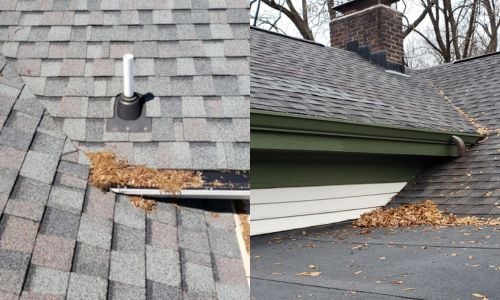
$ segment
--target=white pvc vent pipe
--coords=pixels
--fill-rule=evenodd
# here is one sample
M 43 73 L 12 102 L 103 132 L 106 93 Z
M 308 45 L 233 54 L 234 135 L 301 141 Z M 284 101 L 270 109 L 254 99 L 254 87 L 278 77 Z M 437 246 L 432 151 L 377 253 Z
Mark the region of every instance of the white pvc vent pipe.
M 134 56 L 128 53 L 123 56 L 123 68 L 124 86 L 123 95 L 126 97 L 130 98 L 134 96 Z
M 110 190 L 115 193 L 117 193 L 134 196 L 145 196 L 163 198 L 181 198 L 204 199 L 234 200 L 248 200 L 250 197 L 250 190 L 207 190 L 203 189 L 199 190 L 183 189 L 179 194 L 174 194 L 162 191 L 158 189 L 148 189 L 126 188 L 111 188 Z

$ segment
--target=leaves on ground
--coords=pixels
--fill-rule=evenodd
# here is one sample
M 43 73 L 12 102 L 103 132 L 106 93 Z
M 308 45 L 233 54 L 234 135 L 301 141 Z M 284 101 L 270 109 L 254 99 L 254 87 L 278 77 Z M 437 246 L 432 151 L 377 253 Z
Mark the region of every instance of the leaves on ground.
M 396 281 L 391 281 L 392 284 L 403 284 L 404 282 L 400 280 L 394 280 Z
M 360 270 L 354 273 L 353 274 L 353 275 L 357 275 L 362 273 L 364 271 Z
M 418 225 L 500 225 L 500 218 L 496 219 L 486 219 L 473 216 L 458 217 L 452 214 L 445 214 L 439 210 L 436 204 L 432 200 L 427 200 L 419 203 L 403 205 L 398 207 L 392 207 L 378 208 L 370 212 L 362 214 L 359 219 L 355 220 L 353 223 L 354 226 L 363 227 L 396 227 Z
M 400 290 L 405 291 L 412 291 L 416 289 L 414 288 L 403 288 Z
M 323 272 L 313 271 L 308 271 L 306 272 L 302 272 L 294 274 L 297 276 L 307 276 L 314 277 L 318 276 Z
M 364 244 L 359 244 L 355 246 L 349 248 L 352 250 L 360 250 L 364 247 L 366 247 L 369 245 L 366 243 L 362 243 Z
M 478 298 L 480 298 L 484 300 L 488 300 L 489 299 L 485 296 L 479 293 L 472 293 L 472 296 Z

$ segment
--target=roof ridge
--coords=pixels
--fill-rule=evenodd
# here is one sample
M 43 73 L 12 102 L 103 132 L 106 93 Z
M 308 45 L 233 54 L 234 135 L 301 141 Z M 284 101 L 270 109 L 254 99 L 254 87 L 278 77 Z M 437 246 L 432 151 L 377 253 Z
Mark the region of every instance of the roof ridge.
M 313 41 L 291 36 L 285 34 L 272 31 L 266 29 L 260 28 L 256 26 L 250 26 L 250 30 L 251 29 L 267 33 L 283 37 L 294 40 L 311 44 L 319 46 L 329 48 L 323 44 Z
M 458 60 L 452 62 L 452 64 L 456 64 L 460 63 L 477 59 L 479 59 L 500 54 L 500 51 L 495 51 L 497 52 L 493 52 L 479 55 L 462 59 Z

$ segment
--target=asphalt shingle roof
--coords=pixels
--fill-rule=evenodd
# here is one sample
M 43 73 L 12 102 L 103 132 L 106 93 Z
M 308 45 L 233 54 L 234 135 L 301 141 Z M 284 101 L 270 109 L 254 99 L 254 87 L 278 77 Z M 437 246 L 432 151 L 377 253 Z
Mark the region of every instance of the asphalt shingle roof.
M 462 214 L 500 215 L 500 103 L 499 99 L 500 95 L 500 52 L 492 55 L 440 66 L 416 72 L 416 76 L 430 80 L 448 96 L 459 107 L 472 117 L 479 126 L 488 128 L 491 132 L 486 139 L 473 146 L 465 156 L 446 162 L 427 170 L 418 177 L 415 181 L 407 186 L 392 203 L 404 203 L 412 201 L 418 201 L 429 198 L 440 204 L 441 208 L 446 209 L 451 212 Z
M 279 112 L 334 118 L 368 124 L 378 124 L 451 131 L 474 132 L 474 128 L 439 95 L 426 81 L 416 77 L 386 72 L 383 68 L 373 65 L 357 54 L 340 49 L 327 47 L 253 28 L 250 35 L 250 40 L 252 57 L 250 65 L 251 73 L 251 108 Z
M 16 71 L 54 119 L 63 126 L 64 131 L 77 147 L 84 150 L 105 147 L 117 150 L 121 148 L 124 156 L 132 163 L 148 163 L 151 167 L 194 169 L 249 169 L 249 88 L 248 1 L 219 1 L 117 1 L 85 0 L 81 1 L 7 0 L 0 3 L 0 49 L 4 56 L 13 62 Z M 113 105 L 115 96 L 122 91 L 122 57 L 123 53 L 133 53 L 136 58 L 136 90 L 140 93 L 154 93 L 154 99 L 146 103 L 146 116 L 152 119 L 152 131 L 139 133 L 111 132 L 106 131 L 106 121 L 113 117 Z M 221 134 L 220 127 L 231 127 L 232 134 Z M 196 158 L 204 154 L 212 159 L 203 161 Z M 86 157 L 80 157 L 78 162 L 87 163 Z M 179 155 L 182 159 L 167 159 Z
M 4 57 L 0 56 L 0 295 L 0 299 L 66 298 L 105 299 L 188 299 L 199 298 L 241 299 L 248 298 L 249 291 L 236 234 L 234 214 L 230 202 L 159 202 L 156 210 L 147 214 L 131 205 L 127 197 L 103 192 L 88 185 L 89 167 L 81 162 L 84 154 L 74 146 L 63 130 L 66 126 L 66 120 L 80 120 L 87 124 L 90 119 L 76 119 L 54 118 L 43 107 L 11 65 Z M 120 150 L 129 145 L 133 154 L 138 148 L 134 142 L 119 145 Z M 20 1 L 17 3 L 39 3 L 43 1 Z M 0 7 L 13 3 L 1 1 Z M 144 159 L 141 154 L 137 154 L 137 160 Z
M 205 202 L 159 203 L 154 213 L 146 214 L 131 206 L 127 198 L 110 193 L 104 194 L 88 185 L 89 167 L 83 151 L 110 149 L 133 164 L 144 164 L 159 168 L 249 170 L 249 132 L 248 1 L 117 1 L 85 0 L 81 1 L 7 0 L 0 3 L 0 299 L 50 297 L 55 299 L 74 298 L 111 299 L 248 298 L 248 287 L 236 234 L 234 214 L 230 203 Z M 114 97 L 122 91 L 121 58 L 124 53 L 133 53 L 136 58 L 136 91 L 154 93 L 154 99 L 146 103 L 146 116 L 152 120 L 152 132 L 137 133 L 107 132 L 106 123 L 113 115 Z M 241 179 L 241 188 L 249 188 L 246 173 Z

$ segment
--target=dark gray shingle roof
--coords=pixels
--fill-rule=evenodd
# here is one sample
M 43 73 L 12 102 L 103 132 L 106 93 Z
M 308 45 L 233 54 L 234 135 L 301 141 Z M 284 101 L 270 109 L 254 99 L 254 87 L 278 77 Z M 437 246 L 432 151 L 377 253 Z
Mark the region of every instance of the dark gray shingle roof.
M 382 68 L 371 64 L 357 54 L 279 35 L 255 28 L 251 30 L 250 39 L 252 57 L 251 62 L 251 108 L 277 112 L 291 113 L 334 118 L 368 124 L 380 124 L 451 131 L 474 132 L 474 128 L 447 103 L 442 97 L 437 94 L 424 79 L 388 73 Z
M 144 163 L 161 168 L 213 169 L 249 169 L 249 90 L 248 1 L 241 0 L 235 1 L 117 1 L 86 0 L 80 1 L 43 1 L 7 0 L 0 3 L 0 49 L 4 56 L 15 63 L 16 70 L 47 110 L 63 128 L 68 137 L 81 149 L 93 149 L 97 147 L 119 148 L 130 162 L 139 164 Z M 147 116 L 152 119 L 152 132 L 136 133 L 116 133 L 106 131 L 106 123 L 113 113 L 114 97 L 122 91 L 122 54 L 131 52 L 136 56 L 136 90 L 140 93 L 152 92 L 156 97 L 147 103 Z M 199 160 L 200 156 L 209 156 L 211 160 Z M 231 127 L 231 135 L 222 129 Z M 87 163 L 83 156 L 79 161 Z
M 500 100 L 500 52 L 492 55 L 472 59 L 452 64 L 448 64 L 416 72 L 417 77 L 432 80 L 455 104 L 466 112 L 480 126 L 488 128 L 491 132 L 486 139 L 473 146 L 467 155 L 444 163 L 430 169 L 419 176 L 414 183 L 408 185 L 392 203 L 403 203 L 431 198 L 442 206 L 441 207 L 455 213 L 490 215 L 500 215 Z
M 183 202 L 179 204 L 160 202 L 154 212 L 147 214 L 131 206 L 127 197 L 102 192 L 88 185 L 89 167 L 78 162 L 80 154 L 63 132 L 61 123 L 54 120 L 33 97 L 10 65 L 5 65 L 5 59 L 0 56 L 0 277 L 0 299 L 43 298 L 60 299 L 82 297 L 88 299 L 186 299 L 200 298 L 241 299 L 248 298 L 248 286 L 237 241 L 234 216 L 229 202 L 219 203 L 209 202 L 201 203 Z

